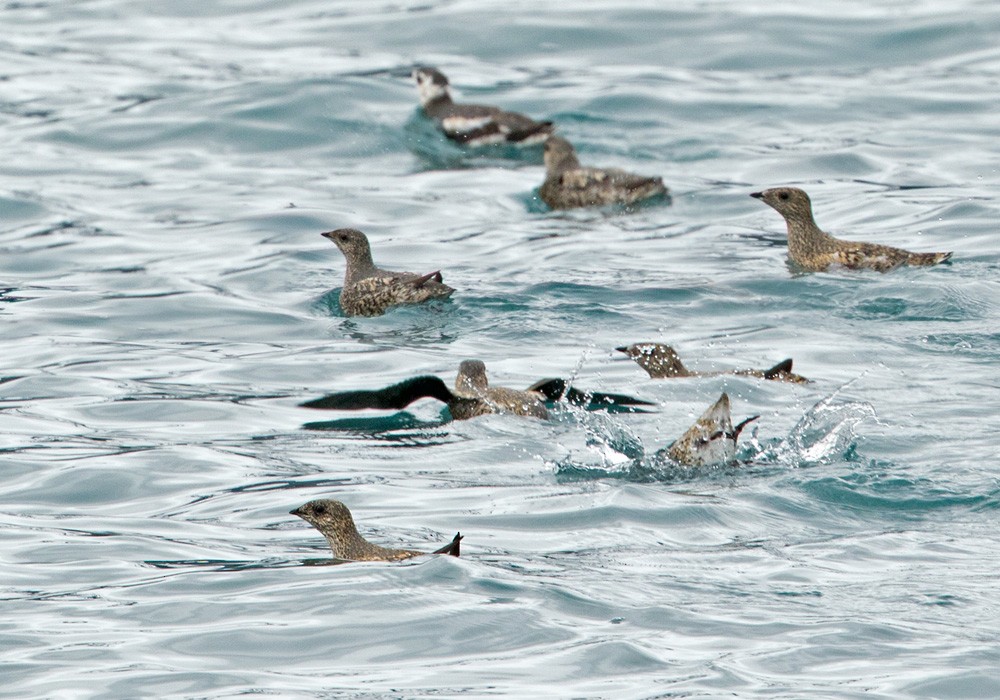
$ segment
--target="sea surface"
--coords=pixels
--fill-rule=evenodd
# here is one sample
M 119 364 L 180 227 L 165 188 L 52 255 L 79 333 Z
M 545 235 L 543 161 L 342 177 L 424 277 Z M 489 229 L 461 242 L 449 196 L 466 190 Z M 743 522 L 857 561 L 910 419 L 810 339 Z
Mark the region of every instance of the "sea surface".
M 455 697 L 678 698 L 1000 698 L 1000 22 L 996 0 L 611 2 L 268 0 L 26 2 L 0 4 L 0 696 L 15 698 Z M 636 208 L 550 212 L 535 197 L 543 176 L 540 149 L 465 151 L 443 139 L 419 113 L 410 70 L 429 63 L 449 75 L 458 100 L 496 104 L 555 122 L 585 162 L 663 176 L 673 200 Z M 419 374 L 437 374 L 450 384 L 462 359 L 484 359 L 495 384 L 522 388 L 543 377 L 569 377 L 578 388 L 628 393 L 657 404 L 646 414 L 586 413 L 560 405 L 549 422 L 500 415 L 453 423 L 441 404 L 425 399 L 400 412 L 313 412 L 297 404 L 331 391 L 379 387 Z M 784 183 L 809 191 L 820 226 L 844 237 L 955 255 L 935 268 L 805 274 L 789 266 L 782 218 L 748 193 Z M 424 272 L 440 269 L 457 292 L 446 302 L 395 310 L 379 318 L 344 318 L 337 303 L 344 258 L 319 233 L 347 225 L 367 231 L 383 267 Z M 288 511 L 314 498 L 342 499 L 372 542 L 430 550 L 463 533 L 463 556 L 330 566 L 324 538 Z M 691 470 L 669 465 L 656 455 L 726 390 L 736 420 L 760 414 L 741 440 L 739 465 Z M 670 342 L 693 370 L 768 367 L 789 356 L 812 383 L 798 386 L 732 376 L 653 381 L 614 347 L 638 341 Z

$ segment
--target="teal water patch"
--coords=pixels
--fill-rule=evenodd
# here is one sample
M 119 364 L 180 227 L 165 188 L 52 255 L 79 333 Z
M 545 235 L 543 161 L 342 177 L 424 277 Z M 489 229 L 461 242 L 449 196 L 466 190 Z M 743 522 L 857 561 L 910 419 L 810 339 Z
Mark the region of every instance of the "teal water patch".
M 947 288 L 927 287 L 919 295 L 915 294 L 912 298 L 894 298 L 878 297 L 862 301 L 847 312 L 846 317 L 875 321 L 892 318 L 897 320 L 914 322 L 931 321 L 956 323 L 979 319 L 987 313 L 982 300 L 968 297 Z
M 987 504 L 996 502 L 996 495 L 979 495 L 950 492 L 934 485 L 930 480 L 916 481 L 900 477 L 877 478 L 863 473 L 854 473 L 835 478 L 825 478 L 806 481 L 799 486 L 810 498 L 838 506 L 848 510 L 882 516 L 891 513 L 896 517 L 924 518 L 939 510 L 963 510 L 980 508 Z
M 447 409 L 443 409 L 441 420 L 435 421 L 422 420 L 407 412 L 399 412 L 387 416 L 353 417 L 307 422 L 301 427 L 306 430 L 331 431 L 347 433 L 362 436 L 372 436 L 381 435 L 398 431 L 419 431 L 423 440 L 430 436 L 424 431 L 442 426 L 451 420 Z M 407 435 L 412 440 L 412 433 Z
M 1000 683 L 991 675 L 973 671 L 942 673 L 935 678 L 907 684 L 900 691 L 917 696 L 934 697 L 951 700 L 964 700 L 975 698 L 990 697 L 1000 695 Z
M 317 312 L 333 316 L 339 316 L 346 317 L 340 306 L 339 301 L 341 289 L 335 288 L 325 293 L 315 300 L 312 305 Z
M 43 217 L 46 213 L 45 208 L 36 202 L 26 198 L 13 198 L 4 196 L 0 196 L 0 221 L 7 225 L 16 222 L 35 220 Z
M 462 327 L 470 312 L 450 299 L 431 301 L 416 305 L 407 305 L 389 308 L 384 315 L 376 317 L 346 317 L 339 305 L 340 289 L 334 289 L 317 298 L 311 305 L 314 312 L 324 316 L 338 317 L 344 319 L 330 330 L 337 336 L 346 336 L 367 345 L 380 345 L 396 347 L 402 345 L 434 345 L 451 343 L 460 337 Z

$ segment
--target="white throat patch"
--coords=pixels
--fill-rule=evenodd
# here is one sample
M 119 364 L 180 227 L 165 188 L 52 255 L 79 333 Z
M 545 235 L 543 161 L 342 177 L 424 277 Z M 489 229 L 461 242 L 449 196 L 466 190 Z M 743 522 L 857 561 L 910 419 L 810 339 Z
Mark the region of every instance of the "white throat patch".
M 448 86 L 436 84 L 430 76 L 416 72 L 415 77 L 418 89 L 419 97 L 422 106 L 425 106 L 436 99 L 449 94 Z

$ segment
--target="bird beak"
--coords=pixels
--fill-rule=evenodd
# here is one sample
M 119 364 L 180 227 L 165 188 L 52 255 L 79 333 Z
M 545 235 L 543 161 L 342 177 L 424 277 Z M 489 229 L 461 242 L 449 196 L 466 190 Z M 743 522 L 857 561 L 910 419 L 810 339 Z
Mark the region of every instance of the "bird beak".
M 328 231 L 320 234 L 321 236 L 332 240 L 332 237 L 334 232 L 332 231 Z
M 751 195 L 749 196 L 759 199 L 763 199 L 763 192 L 754 192 L 749 194 Z
M 295 515 L 301 517 L 302 515 L 300 508 L 296 508 L 290 511 L 289 510 L 289 514 Z

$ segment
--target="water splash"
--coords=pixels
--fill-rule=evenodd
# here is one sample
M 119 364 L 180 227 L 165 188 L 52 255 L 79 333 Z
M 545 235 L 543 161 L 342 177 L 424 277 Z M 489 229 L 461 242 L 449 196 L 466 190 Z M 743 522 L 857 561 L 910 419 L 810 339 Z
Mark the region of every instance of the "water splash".
M 855 427 L 867 419 L 877 419 L 877 414 L 872 404 L 865 402 L 850 402 L 836 403 L 839 390 L 818 402 L 804 414 L 785 439 L 772 449 L 762 451 L 758 458 L 770 459 L 780 464 L 795 467 L 813 463 L 822 463 L 853 453 L 856 441 Z
M 561 399 L 550 414 L 553 420 L 578 425 L 583 428 L 583 448 L 569 448 L 569 454 L 552 464 L 558 473 L 595 473 L 600 476 L 624 475 L 644 458 L 645 450 L 641 438 L 629 427 L 606 411 L 590 411 Z
M 566 409 L 584 427 L 588 452 L 598 456 L 598 464 L 574 452 L 554 463 L 558 475 L 585 478 L 623 478 L 633 481 L 653 481 L 674 482 L 734 473 L 749 466 L 772 465 L 783 467 L 797 467 L 845 458 L 854 460 L 857 438 L 856 427 L 864 421 L 878 418 L 874 407 L 868 402 L 838 401 L 838 397 L 845 385 L 808 409 L 784 439 L 760 441 L 757 427 L 738 447 L 737 458 L 733 463 L 701 467 L 692 467 L 678 464 L 668 457 L 668 445 L 647 456 L 641 438 L 629 428 L 610 416 L 602 413 L 587 413 L 567 404 Z
M 616 464 L 643 459 L 644 447 L 640 437 L 629 427 L 609 414 L 604 412 L 592 413 L 577 409 L 582 413 L 578 417 L 584 429 L 586 445 L 590 450 L 601 456 L 604 463 Z

